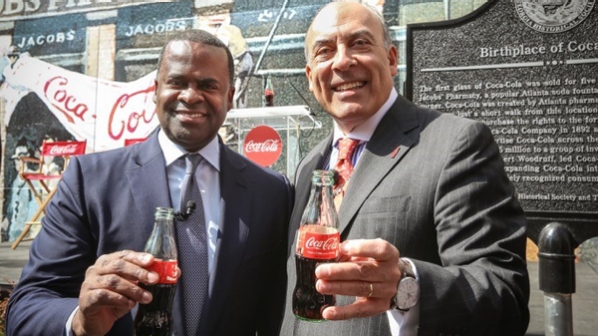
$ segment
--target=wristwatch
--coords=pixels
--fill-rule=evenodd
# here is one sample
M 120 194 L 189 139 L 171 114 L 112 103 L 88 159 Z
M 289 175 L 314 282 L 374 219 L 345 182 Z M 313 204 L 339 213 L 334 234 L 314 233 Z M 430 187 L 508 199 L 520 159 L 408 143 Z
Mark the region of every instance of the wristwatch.
M 415 276 L 411 263 L 401 258 L 399 262 L 402 274 L 402 277 L 398 284 L 397 293 L 391 300 L 390 309 L 397 309 L 401 311 L 407 311 L 416 305 L 419 299 L 419 294 L 420 290 L 419 283 Z

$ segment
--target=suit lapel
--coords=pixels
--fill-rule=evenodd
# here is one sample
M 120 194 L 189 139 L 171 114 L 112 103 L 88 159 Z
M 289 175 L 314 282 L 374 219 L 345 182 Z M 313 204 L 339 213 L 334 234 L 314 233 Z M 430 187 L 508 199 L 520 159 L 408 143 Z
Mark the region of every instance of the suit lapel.
M 395 102 L 380 122 L 362 154 L 352 175 L 339 211 L 339 219 L 341 235 L 348 226 L 350 222 L 364 202 L 383 179 L 399 162 L 417 140 L 417 132 L 409 133 L 419 125 L 414 105 L 399 95 Z
M 218 319 L 224 307 L 239 265 L 242 259 L 250 228 L 251 220 L 250 193 L 246 185 L 245 179 L 242 173 L 245 163 L 240 160 L 225 146 L 220 144 L 221 155 L 220 188 L 221 192 L 220 209 L 221 220 L 220 231 L 218 235 L 213 275 L 210 279 L 209 291 L 210 295 L 209 308 L 209 319 L 210 331 Z
M 148 223 L 147 230 L 151 230 L 153 226 L 154 218 L 156 207 L 171 207 L 172 203 L 170 197 L 164 158 L 158 142 L 157 131 L 148 140 L 137 146 L 131 147 L 131 166 L 125 172 L 135 201 L 138 212 L 142 219 L 141 223 Z

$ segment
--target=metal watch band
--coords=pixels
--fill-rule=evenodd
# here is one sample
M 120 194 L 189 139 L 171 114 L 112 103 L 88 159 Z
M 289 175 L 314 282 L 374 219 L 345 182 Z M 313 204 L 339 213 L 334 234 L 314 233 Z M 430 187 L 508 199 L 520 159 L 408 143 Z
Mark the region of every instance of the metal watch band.
M 400 262 L 402 266 L 401 269 L 402 274 L 402 278 L 407 277 L 417 278 L 416 277 L 416 276 L 412 266 L 412 263 L 409 261 L 405 260 L 405 258 L 400 258 Z

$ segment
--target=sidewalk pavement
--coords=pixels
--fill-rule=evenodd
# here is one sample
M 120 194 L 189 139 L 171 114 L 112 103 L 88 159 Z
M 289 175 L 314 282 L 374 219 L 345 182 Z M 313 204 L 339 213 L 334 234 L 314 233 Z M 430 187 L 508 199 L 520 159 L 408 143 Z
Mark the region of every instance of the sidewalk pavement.
M 579 261 L 576 265 L 576 293 L 572 295 L 573 315 L 573 330 L 575 336 L 598 336 L 598 274 L 589 266 Z M 21 270 L 28 258 L 28 253 L 31 242 L 27 241 L 20 244 L 16 249 L 12 251 L 10 243 L 0 243 L 0 288 L 4 288 L 7 284 L 17 282 L 20 276 Z M 531 318 L 526 336 L 536 336 L 545 335 L 544 320 L 544 294 L 539 290 L 538 277 L 538 262 L 529 262 L 528 267 L 530 278 L 531 294 L 529 304 Z

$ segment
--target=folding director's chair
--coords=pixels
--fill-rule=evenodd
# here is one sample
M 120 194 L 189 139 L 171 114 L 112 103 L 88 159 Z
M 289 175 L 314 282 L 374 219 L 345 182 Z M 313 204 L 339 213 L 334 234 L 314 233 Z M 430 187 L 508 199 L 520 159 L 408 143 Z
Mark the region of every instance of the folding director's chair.
M 15 249 L 24 238 L 30 230 L 32 225 L 41 225 L 41 215 L 45 213 L 45 209 L 56 192 L 58 181 L 62 178 L 62 173 L 67 166 L 71 156 L 84 154 L 86 149 L 86 140 L 81 141 L 43 141 L 41 149 L 40 158 L 20 157 L 22 163 L 19 175 L 26 182 L 37 202 L 39 207 L 31 219 L 25 223 L 24 229 L 12 245 L 12 249 Z M 48 165 L 53 159 L 58 157 L 64 159 L 64 164 L 57 169 L 48 169 Z M 26 171 L 25 168 L 28 164 L 39 167 L 34 171 Z M 36 187 L 36 182 L 40 187 Z

